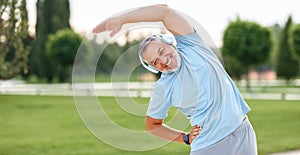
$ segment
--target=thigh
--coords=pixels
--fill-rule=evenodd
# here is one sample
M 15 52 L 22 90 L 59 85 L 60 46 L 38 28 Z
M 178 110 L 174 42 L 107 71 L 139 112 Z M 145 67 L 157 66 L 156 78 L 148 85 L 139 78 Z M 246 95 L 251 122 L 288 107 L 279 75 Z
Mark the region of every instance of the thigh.
M 256 135 L 248 119 L 247 119 L 242 122 L 242 123 L 237 129 L 220 141 L 208 147 L 204 148 L 200 150 L 194 151 L 191 152 L 190 155 L 257 155 Z
M 233 149 L 234 155 L 257 155 L 257 151 L 256 136 L 252 126 L 248 120 L 245 120 L 242 125 L 243 127 L 239 130 L 232 133 L 231 145 Z
M 200 150 L 194 151 L 191 152 L 190 155 L 230 155 L 228 154 L 227 153 L 229 148 L 230 142 L 230 136 L 226 136 L 225 138 L 218 142 L 208 147 L 204 148 Z

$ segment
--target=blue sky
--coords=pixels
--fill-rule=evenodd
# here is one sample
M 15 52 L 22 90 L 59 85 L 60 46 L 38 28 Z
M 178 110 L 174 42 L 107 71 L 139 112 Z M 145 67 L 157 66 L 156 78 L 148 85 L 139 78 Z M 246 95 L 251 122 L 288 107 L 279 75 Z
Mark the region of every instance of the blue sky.
M 283 25 L 287 19 L 288 15 L 292 15 L 295 23 L 300 23 L 300 1 L 296 0 L 241 0 L 197 0 L 192 1 L 174 0 L 114 0 L 70 0 L 71 17 L 70 22 L 72 26 L 79 33 L 90 32 L 92 28 L 105 19 L 119 12 L 138 7 L 148 5 L 160 3 L 168 4 L 171 7 L 188 15 L 200 23 L 207 31 L 217 45 L 221 45 L 223 32 L 230 20 L 235 20 L 238 15 L 242 19 L 254 21 L 264 26 L 274 25 L 276 23 Z M 27 0 L 27 6 L 29 13 L 30 30 L 34 31 L 35 20 L 36 16 L 36 10 L 35 6 L 36 0 Z

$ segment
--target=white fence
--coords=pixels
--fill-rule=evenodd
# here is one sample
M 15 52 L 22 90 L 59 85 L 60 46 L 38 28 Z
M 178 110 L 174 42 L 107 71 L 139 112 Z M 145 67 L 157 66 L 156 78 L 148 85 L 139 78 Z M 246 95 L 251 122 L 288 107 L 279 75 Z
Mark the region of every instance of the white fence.
M 65 96 L 71 96 L 75 95 L 80 96 L 96 96 L 129 97 L 150 97 L 152 91 L 152 87 L 155 82 L 135 82 L 113 83 L 88 83 L 66 84 L 26 84 L 22 82 L 18 81 L 0 81 L 0 94 L 8 94 L 31 95 L 42 95 Z M 288 100 L 300 100 L 300 87 L 290 88 L 275 88 L 271 90 L 264 91 L 260 84 L 257 84 L 261 86 L 253 88 L 254 91 L 252 93 L 248 93 L 241 91 L 244 98 L 249 99 L 270 99 L 279 100 L 283 99 Z M 269 82 L 267 86 L 278 86 L 282 83 L 278 82 Z M 299 85 L 300 85 L 300 81 L 296 81 Z M 242 89 L 245 88 L 241 85 Z M 241 83 L 238 84 L 240 87 Z
M 151 89 L 154 83 L 152 82 L 146 82 L 114 83 L 92 83 L 62 84 L 26 84 L 22 82 L 11 81 L 7 82 L 2 81 L 0 84 L 0 94 L 8 94 L 31 95 L 37 95 L 70 96 L 76 95 L 83 96 L 108 96 L 131 97 L 149 97 L 151 94 Z

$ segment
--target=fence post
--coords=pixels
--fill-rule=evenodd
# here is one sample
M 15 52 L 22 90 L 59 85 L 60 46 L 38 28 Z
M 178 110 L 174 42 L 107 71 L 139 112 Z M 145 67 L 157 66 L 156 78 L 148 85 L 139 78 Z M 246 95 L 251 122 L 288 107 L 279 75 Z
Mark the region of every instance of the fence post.
M 285 100 L 286 94 L 284 93 L 281 94 L 281 99 L 284 100 Z

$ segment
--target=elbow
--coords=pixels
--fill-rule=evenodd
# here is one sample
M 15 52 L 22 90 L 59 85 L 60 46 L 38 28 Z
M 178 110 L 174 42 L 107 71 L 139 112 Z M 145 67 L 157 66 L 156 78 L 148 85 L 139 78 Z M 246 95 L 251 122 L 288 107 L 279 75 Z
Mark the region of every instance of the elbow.
M 168 8 L 170 7 L 166 4 L 159 4 L 156 6 Z
M 145 127 L 147 132 L 150 133 L 152 132 L 150 131 L 156 130 L 154 129 L 158 128 L 159 125 L 152 123 L 146 121 L 146 123 Z
M 166 4 L 161 4 L 161 7 L 164 9 L 167 14 L 170 13 L 171 13 L 175 10 L 173 9 Z
M 145 127 L 147 132 L 152 133 L 153 131 L 154 130 L 160 128 L 162 125 L 162 120 L 158 120 L 151 118 L 147 116 L 146 118 Z
M 166 4 L 158 4 L 157 7 L 157 9 L 159 9 L 163 10 L 164 14 L 163 12 L 164 16 L 166 16 L 174 11 L 173 9 Z
M 165 4 L 161 4 L 163 5 L 159 6 L 163 9 L 162 18 L 163 21 L 166 21 L 171 18 L 174 18 L 174 14 L 175 16 L 177 14 L 176 10 L 172 9 L 172 8 Z

